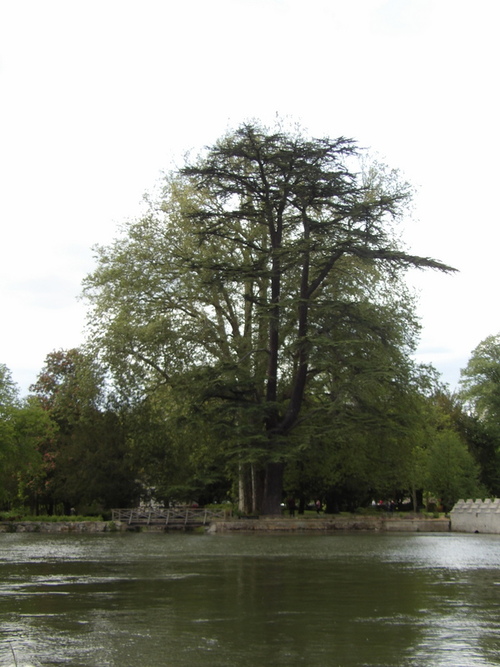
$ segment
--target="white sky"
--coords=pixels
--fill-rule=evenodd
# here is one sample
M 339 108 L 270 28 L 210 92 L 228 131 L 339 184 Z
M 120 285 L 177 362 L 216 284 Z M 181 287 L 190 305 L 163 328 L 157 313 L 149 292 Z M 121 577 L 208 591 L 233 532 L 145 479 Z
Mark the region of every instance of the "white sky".
M 77 300 L 84 277 L 93 267 L 91 246 L 112 240 L 121 222 L 137 213 L 143 193 L 187 150 L 210 144 L 228 128 L 252 117 L 271 123 L 277 113 L 299 121 L 312 135 L 350 136 L 377 153 L 391 166 L 400 168 L 418 190 L 414 223 L 404 233 L 412 252 L 437 258 L 460 269 L 460 274 L 418 273 L 423 331 L 417 360 L 433 363 L 453 390 L 473 348 L 487 336 L 500 330 L 496 298 L 497 249 L 499 210 L 491 204 L 497 190 L 500 137 L 498 81 L 500 8 L 496 0 L 83 0 L 0 0 L 0 331 L 0 362 L 7 364 L 24 395 L 35 380 L 49 351 L 82 344 L 86 308 Z

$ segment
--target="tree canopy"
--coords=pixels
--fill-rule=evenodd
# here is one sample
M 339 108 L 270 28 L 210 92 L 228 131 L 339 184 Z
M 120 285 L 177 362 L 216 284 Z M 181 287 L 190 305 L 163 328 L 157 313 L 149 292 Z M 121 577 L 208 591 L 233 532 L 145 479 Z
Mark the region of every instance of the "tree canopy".
M 51 426 L 37 444 L 43 462 L 27 481 L 26 486 L 30 490 L 29 499 L 36 512 L 42 504 L 50 514 L 61 503 L 68 514 L 72 507 L 83 512 L 99 512 L 110 507 L 125 505 L 136 501 L 137 495 L 135 472 L 127 455 L 126 439 L 119 415 L 107 405 L 103 373 L 93 357 L 79 349 L 53 351 L 47 355 L 44 366 L 31 388 L 32 398 L 46 414 Z
M 336 407 L 346 413 L 363 394 L 361 378 L 372 378 L 371 392 L 405 382 L 405 360 L 416 331 L 409 294 L 403 289 L 402 276 L 407 267 L 430 268 L 446 272 L 454 270 L 440 261 L 410 254 L 400 247 L 394 225 L 402 218 L 411 194 L 395 173 L 380 168 L 360 169 L 361 153 L 352 139 L 309 138 L 299 131 L 270 130 L 255 123 L 247 123 L 224 136 L 198 158 L 166 177 L 161 193 L 142 218 L 127 225 L 124 235 L 108 247 L 97 248 L 97 269 L 86 279 L 85 294 L 90 304 L 89 321 L 93 343 L 112 370 L 115 383 L 133 401 L 140 401 L 158 387 L 167 385 L 216 428 L 232 465 L 239 470 L 240 492 L 252 496 L 247 505 L 268 515 L 279 511 L 286 462 L 297 459 L 312 434 L 307 427 L 320 429 Z M 346 389 L 357 386 L 357 397 Z
M 461 394 L 475 416 L 490 428 L 495 430 L 500 437 L 500 335 L 492 335 L 483 340 L 473 351 L 466 367 L 461 374 Z

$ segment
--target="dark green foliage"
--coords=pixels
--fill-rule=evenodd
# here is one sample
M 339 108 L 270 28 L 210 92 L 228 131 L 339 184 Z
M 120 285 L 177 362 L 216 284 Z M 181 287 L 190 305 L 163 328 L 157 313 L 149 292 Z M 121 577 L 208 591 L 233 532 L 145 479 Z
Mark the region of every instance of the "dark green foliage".
M 226 500 L 232 484 L 228 478 L 227 463 L 218 437 L 209 421 L 204 419 L 199 410 L 194 409 L 188 399 L 179 401 L 180 393 L 174 398 L 171 391 L 163 388 L 124 414 L 124 422 L 127 433 L 129 453 L 142 484 L 142 498 L 159 502 L 196 502 L 201 505 Z
M 25 484 L 28 500 L 36 513 L 42 507 L 50 513 L 61 504 L 67 514 L 71 508 L 86 512 L 99 512 L 115 506 L 122 506 L 137 502 L 139 493 L 135 472 L 128 458 L 125 434 L 117 414 L 105 406 L 104 381 L 103 374 L 90 356 L 77 349 L 50 353 L 47 357 L 45 366 L 32 388 L 34 397 L 48 416 L 53 427 L 38 444 L 41 464 L 30 476 L 28 472 Z
M 18 388 L 12 381 L 10 372 L 5 365 L 0 364 L 0 503 L 5 507 L 22 504 L 24 500 L 26 478 L 41 466 L 41 458 L 38 449 L 40 442 L 52 432 L 52 426 L 45 412 L 36 401 L 19 399 Z
M 469 444 L 470 449 L 481 467 L 481 479 L 491 495 L 500 496 L 500 335 L 489 336 L 476 347 L 471 356 L 465 369 L 462 370 L 459 398 L 463 407 L 458 426 Z
M 452 270 L 437 261 L 408 254 L 397 246 L 394 224 L 403 214 L 410 192 L 395 174 L 377 166 L 360 173 L 354 171 L 359 150 L 351 139 L 309 139 L 299 132 L 272 131 L 249 122 L 221 139 L 200 158 L 166 179 L 164 190 L 142 219 L 129 225 L 124 236 L 108 248 L 99 248 L 97 270 L 87 278 L 85 292 L 92 306 L 90 317 L 93 343 L 113 373 L 117 387 L 134 405 L 168 385 L 176 402 L 180 394 L 198 411 L 197 422 L 221 439 L 227 463 L 240 477 L 240 498 L 251 487 L 252 498 L 243 504 L 268 514 L 279 511 L 285 465 L 301 457 L 303 425 L 310 422 L 308 437 L 319 422 L 311 418 L 319 411 L 348 419 L 350 399 L 356 394 L 355 418 L 378 423 L 387 410 L 369 412 L 366 396 L 393 382 L 412 345 L 415 328 L 401 277 L 407 266 Z
M 62 502 L 67 507 L 77 508 L 79 512 L 104 511 L 114 507 L 124 507 L 133 506 L 139 501 L 139 488 L 136 481 L 136 472 L 128 455 L 124 430 L 117 415 L 110 411 L 102 413 L 98 411 L 86 420 L 75 425 L 70 434 L 61 435 L 57 443 L 54 471 L 51 482 L 55 503 Z
M 500 335 L 488 337 L 478 345 L 472 354 L 466 368 L 462 370 L 461 383 L 461 396 L 472 412 L 496 438 L 500 440 Z

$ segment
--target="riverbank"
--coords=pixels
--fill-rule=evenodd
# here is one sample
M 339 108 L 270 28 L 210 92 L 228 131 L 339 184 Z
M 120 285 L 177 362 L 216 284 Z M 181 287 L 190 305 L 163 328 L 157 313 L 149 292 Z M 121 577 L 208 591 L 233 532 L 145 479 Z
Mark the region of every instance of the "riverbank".
M 168 530 L 203 529 L 210 533 L 247 532 L 309 532 L 313 533 L 324 532 L 350 531 L 389 532 L 451 532 L 450 520 L 446 518 L 421 518 L 414 516 L 406 518 L 388 516 L 360 517 L 354 516 L 346 516 L 302 518 L 285 517 L 250 519 L 216 520 L 203 527 L 176 525 L 169 526 Z M 102 521 L 0 521 L 0 533 L 90 533 L 121 532 L 133 530 L 148 532 L 163 532 L 167 529 L 164 524 L 158 523 L 147 525 L 130 525 L 124 522 Z
M 0 521 L 0 533 L 92 533 L 113 532 L 120 529 L 114 522 L 102 521 L 12 521 Z
M 426 518 L 412 517 L 405 518 L 385 516 L 377 517 L 353 517 L 339 516 L 340 517 L 303 519 L 298 518 L 243 519 L 232 521 L 219 521 L 211 523 L 208 531 L 214 533 L 238 531 L 243 532 L 316 532 L 355 531 L 390 532 L 451 532 L 450 519 L 444 518 Z

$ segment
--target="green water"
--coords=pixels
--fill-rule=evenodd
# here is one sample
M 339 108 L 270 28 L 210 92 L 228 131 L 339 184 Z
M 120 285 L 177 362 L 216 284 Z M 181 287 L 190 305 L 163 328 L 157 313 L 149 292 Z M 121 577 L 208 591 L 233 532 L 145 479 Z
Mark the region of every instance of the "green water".
M 239 535 L 141 534 L 81 535 L 0 534 L 0 665 L 14 665 L 14 654 L 18 666 L 127 667 L 202 667 L 322 666 L 466 667 L 500 665 L 500 536 L 444 534 Z

